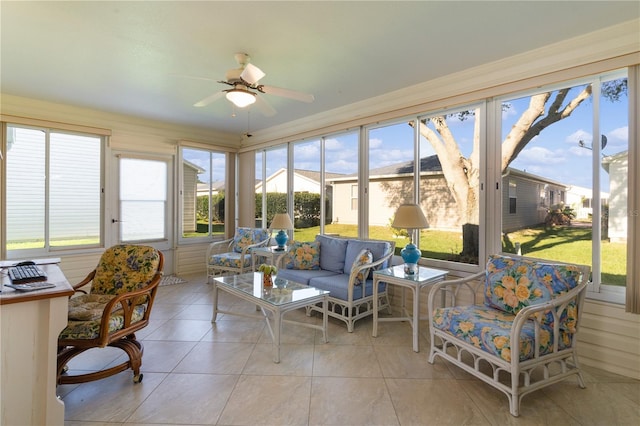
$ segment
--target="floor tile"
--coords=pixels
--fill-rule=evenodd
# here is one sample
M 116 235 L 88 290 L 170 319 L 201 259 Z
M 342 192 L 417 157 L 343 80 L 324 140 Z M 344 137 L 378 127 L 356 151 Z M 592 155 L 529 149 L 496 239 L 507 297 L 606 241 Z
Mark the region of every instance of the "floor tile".
M 307 377 L 265 376 L 248 376 L 242 375 L 239 380 L 224 409 L 219 421 L 220 425 L 307 425 L 308 421 L 311 390 L 311 379 Z
M 320 331 L 289 323 L 283 324 L 280 363 L 273 363 L 273 343 L 264 319 L 222 314 L 212 323 L 212 287 L 203 275 L 187 277 L 187 283 L 161 287 L 148 326 L 135 334 L 145 345 L 142 369 L 144 376 L 143 383 L 134 384 L 130 370 L 102 380 L 83 384 L 58 386 L 57 391 L 65 403 L 65 426 L 254 425 L 486 425 L 590 425 L 635 426 L 640 418 L 640 381 L 589 367 L 583 367 L 587 389 L 580 389 L 573 378 L 531 393 L 522 399 L 520 417 L 510 416 L 507 396 L 439 357 L 432 366 L 428 363 L 429 341 L 427 322 L 420 323 L 420 353 L 412 352 L 412 329 L 407 322 L 380 322 L 378 338 L 372 338 L 372 317 L 357 321 L 351 334 L 343 322 L 330 317 L 328 328 L 329 343 L 324 343 Z M 123 361 L 126 356 L 120 349 L 106 348 L 89 351 L 70 362 L 71 373 L 90 371 Z M 254 305 L 220 291 L 219 306 L 234 313 L 261 315 Z M 304 308 L 286 314 L 285 318 L 306 323 L 321 324 L 323 318 L 317 313 L 307 316 Z
M 399 425 L 398 420 L 390 397 L 383 379 L 379 378 L 352 378 L 314 377 L 312 383 L 312 395 L 310 410 L 309 425 Z
M 239 376 L 233 375 L 185 374 L 174 373 L 167 376 L 163 382 L 159 385 L 157 391 L 150 395 L 127 420 L 128 422 L 147 423 L 182 424 L 215 424 L 237 382 Z

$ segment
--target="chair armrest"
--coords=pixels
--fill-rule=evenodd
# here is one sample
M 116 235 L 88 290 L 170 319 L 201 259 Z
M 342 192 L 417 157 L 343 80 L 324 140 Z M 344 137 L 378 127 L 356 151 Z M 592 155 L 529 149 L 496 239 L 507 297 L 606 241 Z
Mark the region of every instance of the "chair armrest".
M 74 294 L 77 293 L 81 293 L 86 294 L 88 293 L 80 288 L 92 282 L 95 276 L 96 272 L 95 268 L 94 270 L 89 273 L 82 281 L 76 284 L 72 285 L 73 291 L 74 289 Z M 70 296 L 71 297 L 74 295 Z
M 233 242 L 233 238 L 224 240 L 210 243 L 207 250 L 206 259 L 208 264 L 211 255 L 223 253 L 231 251 L 231 246 Z
M 374 262 L 357 266 L 352 268 L 349 278 L 348 289 L 348 296 L 349 300 L 353 300 L 353 291 L 355 284 L 355 279 L 359 273 L 363 272 L 366 270 L 372 271 L 389 259 L 393 256 L 394 252 L 394 247 L 393 244 L 388 253 L 384 255 L 378 260 Z M 365 297 L 365 293 L 363 290 L 362 297 Z
M 567 292 L 559 295 L 546 302 L 522 308 L 516 315 L 511 328 L 510 337 L 511 341 L 518 341 L 522 328 L 528 321 L 533 320 L 535 327 L 535 341 L 534 345 L 535 353 L 535 358 L 539 357 L 539 336 L 542 318 L 549 311 L 553 316 L 553 353 L 557 352 L 559 348 L 561 319 L 562 314 L 566 311 L 568 306 L 571 302 L 575 302 L 577 310 L 578 318 L 576 318 L 576 332 L 578 327 L 582 302 L 586 294 L 587 281 L 583 280 L 579 285 Z M 511 347 L 512 360 L 519 360 L 519 347 Z
M 109 324 L 113 315 L 122 313 L 124 320 L 123 328 L 111 334 L 120 334 L 124 336 L 131 334 L 141 328 L 148 320 L 156 293 L 162 277 L 162 272 L 156 272 L 152 280 L 145 287 L 129 292 L 117 295 L 107 303 L 103 311 L 98 339 L 101 347 L 106 346 L 113 337 L 109 333 Z M 136 306 L 141 304 L 140 299 L 146 296 L 147 305 L 143 319 L 135 323 L 137 327 L 131 330 L 128 330 L 131 326 L 132 315 Z M 114 309 L 118 303 L 121 309 Z
M 250 254 L 250 251 L 255 248 L 266 246 L 268 242 L 270 239 L 270 237 L 266 239 L 256 243 L 246 246 L 242 251 L 242 255 Z
M 478 287 L 483 285 L 486 277 L 486 271 L 482 271 L 459 279 L 447 280 L 441 281 L 432 285 L 428 297 L 428 307 L 429 317 L 430 319 L 435 307 L 436 294 L 442 291 L 448 293 L 451 298 L 451 306 L 456 306 L 457 304 L 456 300 L 462 290 L 467 290 L 475 305 L 475 301 Z

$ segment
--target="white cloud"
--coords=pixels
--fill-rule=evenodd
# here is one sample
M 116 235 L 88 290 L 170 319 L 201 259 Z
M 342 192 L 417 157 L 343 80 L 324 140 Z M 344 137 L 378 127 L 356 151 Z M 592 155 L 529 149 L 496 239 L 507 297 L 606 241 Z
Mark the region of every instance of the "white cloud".
M 370 149 L 376 149 L 381 147 L 383 143 L 383 142 L 381 139 L 377 138 L 371 138 L 369 141 L 369 145 Z
M 511 103 L 507 102 L 503 104 L 506 106 L 502 109 L 502 119 L 505 120 L 509 117 L 518 115 L 518 113 L 517 108 Z
M 319 162 L 320 157 L 319 144 L 314 143 L 312 144 L 296 144 L 294 147 L 294 161 L 314 159 Z
M 343 145 L 340 141 L 334 138 L 327 138 L 329 139 L 325 139 L 325 150 L 330 151 L 334 151 L 342 149 Z
M 592 134 L 584 130 L 579 129 L 565 138 L 565 143 L 570 145 L 579 146 L 581 140 L 585 145 L 590 147 L 592 142 L 593 138 Z
M 614 129 L 606 134 L 609 143 L 620 144 L 620 143 L 627 144 L 628 142 L 628 126 L 618 128 Z
M 553 151 L 542 147 L 533 147 L 522 150 L 518 156 L 518 160 L 531 165 L 526 169 L 529 170 L 537 165 L 561 164 L 566 162 L 564 154 L 567 151 L 561 150 L 557 150 Z

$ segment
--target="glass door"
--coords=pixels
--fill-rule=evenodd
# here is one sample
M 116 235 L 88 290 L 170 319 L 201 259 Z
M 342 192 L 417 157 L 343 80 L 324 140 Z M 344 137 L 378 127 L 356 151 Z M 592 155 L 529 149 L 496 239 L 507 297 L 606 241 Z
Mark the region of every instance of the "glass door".
M 173 225 L 171 203 L 172 197 L 170 184 L 172 177 L 171 158 L 159 158 L 116 154 L 117 178 L 117 205 L 112 209 L 111 222 L 115 242 L 130 244 L 147 244 L 163 251 L 172 248 Z M 171 262 L 165 261 L 165 275 Z

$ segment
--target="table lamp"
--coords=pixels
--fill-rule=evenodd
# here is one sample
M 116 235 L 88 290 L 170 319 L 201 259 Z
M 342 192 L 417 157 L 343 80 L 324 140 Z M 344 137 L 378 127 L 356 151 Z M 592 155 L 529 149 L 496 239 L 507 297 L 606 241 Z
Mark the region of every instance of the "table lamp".
M 290 229 L 295 229 L 288 214 L 286 213 L 279 213 L 274 215 L 271 224 L 271 230 L 279 230 L 275 238 L 277 245 L 276 251 L 283 251 L 287 242 L 288 238 L 286 231 Z
M 398 228 L 402 228 L 407 229 L 409 236 L 409 243 L 401 251 L 401 255 L 405 264 L 404 270 L 406 274 L 411 275 L 416 273 L 417 269 L 417 263 L 421 256 L 421 252 L 412 242 L 413 233 L 415 229 L 423 229 L 428 227 L 427 221 L 419 205 L 415 204 L 401 204 L 397 210 L 391 227 Z

